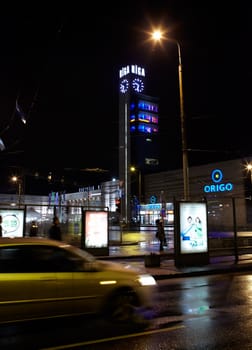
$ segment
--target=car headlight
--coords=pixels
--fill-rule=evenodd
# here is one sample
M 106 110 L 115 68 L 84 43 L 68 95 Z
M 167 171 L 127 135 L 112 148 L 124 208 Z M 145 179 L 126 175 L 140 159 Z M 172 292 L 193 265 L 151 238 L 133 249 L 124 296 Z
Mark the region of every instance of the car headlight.
M 153 286 L 157 284 L 156 281 L 153 276 L 146 274 L 142 274 L 144 275 L 139 275 L 138 279 L 139 283 L 143 286 Z

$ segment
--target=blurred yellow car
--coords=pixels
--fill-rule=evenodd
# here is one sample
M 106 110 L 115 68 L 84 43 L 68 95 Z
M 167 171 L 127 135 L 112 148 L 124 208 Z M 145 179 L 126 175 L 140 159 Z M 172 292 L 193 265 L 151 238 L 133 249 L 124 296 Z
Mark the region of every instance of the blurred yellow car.
M 156 289 L 156 281 L 150 274 L 142 274 L 137 270 L 123 264 L 97 259 L 87 252 L 69 244 L 44 238 L 32 237 L 23 238 L 0 238 L 0 323 L 18 322 L 36 319 L 88 314 L 97 314 L 111 321 L 126 323 L 145 320 L 152 312 Z

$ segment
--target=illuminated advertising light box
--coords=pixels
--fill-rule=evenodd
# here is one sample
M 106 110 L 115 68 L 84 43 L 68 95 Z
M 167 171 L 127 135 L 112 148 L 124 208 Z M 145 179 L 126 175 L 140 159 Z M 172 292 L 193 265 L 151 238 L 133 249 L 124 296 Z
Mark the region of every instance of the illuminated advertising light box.
M 2 236 L 5 237 L 23 237 L 24 219 L 24 210 L 12 209 L 2 209 L 0 210 L 0 214 L 2 217 Z
M 180 227 L 180 254 L 200 253 L 208 251 L 208 246 L 207 223 L 207 212 L 205 203 L 185 203 L 181 202 L 179 207 Z
M 108 211 L 102 211 L 88 210 L 84 212 L 84 244 L 83 248 L 94 254 L 107 254 L 108 250 Z
M 175 214 L 175 221 L 176 223 L 174 232 L 175 234 L 174 240 L 175 244 L 175 266 L 200 266 L 209 263 L 209 247 L 207 217 L 207 206 L 206 202 L 178 202 L 176 206 Z

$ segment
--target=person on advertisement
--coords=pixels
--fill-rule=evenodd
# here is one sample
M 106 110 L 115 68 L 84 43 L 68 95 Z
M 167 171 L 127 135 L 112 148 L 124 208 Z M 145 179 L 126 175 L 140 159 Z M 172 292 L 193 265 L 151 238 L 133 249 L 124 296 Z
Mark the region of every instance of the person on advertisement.
M 192 232 L 194 231 L 194 225 L 195 227 L 192 216 L 190 215 L 189 215 L 186 220 L 187 224 L 185 228 L 181 233 L 183 241 L 184 240 L 191 240 L 192 236 Z

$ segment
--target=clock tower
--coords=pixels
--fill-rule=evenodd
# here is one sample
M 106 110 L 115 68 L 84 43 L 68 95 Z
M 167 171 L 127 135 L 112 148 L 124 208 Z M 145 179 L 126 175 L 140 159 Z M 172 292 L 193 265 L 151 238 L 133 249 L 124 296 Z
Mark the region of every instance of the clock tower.
M 145 95 L 145 69 L 136 65 L 128 65 L 121 68 L 119 72 L 119 177 L 121 189 L 120 207 L 120 211 L 121 220 L 128 224 L 130 223 L 133 217 L 136 217 L 136 203 L 139 204 L 143 201 L 141 188 L 143 184 L 143 174 L 149 172 L 159 164 L 157 148 L 158 122 L 158 99 Z M 132 176 L 130 168 L 134 166 L 138 175 L 138 184 L 132 182 Z M 133 202 L 133 191 L 135 194 Z

